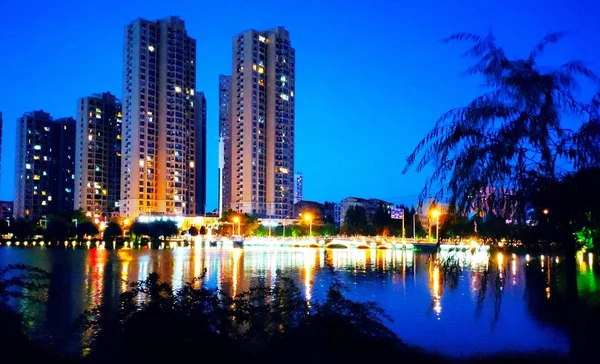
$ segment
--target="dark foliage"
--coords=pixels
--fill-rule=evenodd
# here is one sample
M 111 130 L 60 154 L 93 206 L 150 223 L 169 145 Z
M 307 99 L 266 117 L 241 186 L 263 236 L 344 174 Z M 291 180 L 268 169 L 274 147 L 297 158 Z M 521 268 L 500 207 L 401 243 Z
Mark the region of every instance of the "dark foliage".
M 357 359 L 348 354 L 347 345 L 371 349 L 369 356 L 383 359 L 384 355 L 395 354 L 407 349 L 384 322 L 389 317 L 373 302 L 360 303 L 349 300 L 342 294 L 343 288 L 338 281 L 331 285 L 325 302 L 309 305 L 292 279 L 283 278 L 273 287 L 259 285 L 232 298 L 216 291 L 204 288 L 201 279 L 188 283 L 180 291 L 174 291 L 170 285 L 160 281 L 158 275 L 151 273 L 146 280 L 132 284 L 129 291 L 122 294 L 119 312 L 109 312 L 107 308 L 100 307 L 86 314 L 88 327 L 95 333 L 90 360 L 94 362 L 127 362 L 183 360 L 197 354 L 198 344 L 224 356 L 219 361 L 232 363 L 241 357 L 250 362 L 277 362 L 283 354 L 293 362 L 299 362 L 290 352 L 302 352 L 308 346 L 315 348 L 308 354 L 312 362 L 328 362 L 336 358 Z
M 119 237 L 123 235 L 123 231 L 118 223 L 114 221 L 110 221 L 106 227 L 106 228 L 103 233 L 103 239 L 107 242 L 114 240 L 117 237 Z

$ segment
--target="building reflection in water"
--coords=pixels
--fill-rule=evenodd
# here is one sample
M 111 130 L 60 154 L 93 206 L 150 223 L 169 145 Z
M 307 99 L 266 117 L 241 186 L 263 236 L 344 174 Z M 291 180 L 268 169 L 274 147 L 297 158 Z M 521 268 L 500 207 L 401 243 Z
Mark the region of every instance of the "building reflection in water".
M 240 274 L 243 269 L 243 259 L 242 261 L 243 253 L 243 249 L 233 249 L 231 254 L 232 256 L 232 267 L 233 265 L 232 272 L 232 290 L 231 295 L 235 297 L 238 293 L 238 289 L 242 274 Z
M 430 264 L 430 279 L 429 279 L 432 298 L 432 308 L 434 312 L 435 312 L 439 320 L 442 309 L 441 302 L 442 293 L 441 274 L 439 264 L 436 262 Z
M 304 253 L 304 285 L 306 301 L 310 304 L 312 298 L 313 280 L 313 273 L 315 268 L 317 256 L 317 250 L 312 248 L 307 248 Z
M 171 279 L 173 290 L 176 291 L 180 290 L 183 286 L 184 282 L 184 276 L 185 266 L 188 262 L 189 252 L 189 248 L 181 248 L 179 247 L 172 250 L 173 254 L 174 265 L 172 273 L 172 279 Z M 168 267 L 171 265 L 167 263 L 164 265 Z M 187 277 L 190 281 L 193 277 Z M 163 277 L 167 277 L 169 275 L 163 275 Z
M 193 250 L 193 279 L 201 278 L 205 279 L 204 269 L 205 265 L 204 258 L 204 249 L 202 249 L 200 244 L 196 241 L 196 245 L 192 248 Z M 198 288 L 200 284 L 200 281 L 195 282 L 195 287 Z
M 86 258 L 86 276 L 85 285 L 86 292 L 88 292 L 88 297 L 91 299 L 87 308 L 92 308 L 101 305 L 103 302 L 104 287 L 105 279 L 104 271 L 107 260 L 108 254 L 107 250 L 95 248 L 90 250 Z
M 69 319 L 68 315 L 60 315 L 68 296 L 71 311 L 78 312 L 113 300 L 118 305 L 118 294 L 128 289 L 126 282 L 145 280 L 150 272 L 158 272 L 162 279 L 173 284 L 175 288 L 204 274 L 207 287 L 221 289 L 227 295 L 234 295 L 247 290 L 254 284 L 274 285 L 283 275 L 293 278 L 298 284 L 307 302 L 313 305 L 316 299 L 323 299 L 331 277 L 328 266 L 336 268 L 337 276 L 351 288 L 349 298 L 368 299 L 372 296 L 394 315 L 397 322 L 407 318 L 409 323 L 424 324 L 422 320 L 410 321 L 412 316 L 423 315 L 422 309 L 430 306 L 429 320 L 440 327 L 447 318 L 455 319 L 455 315 L 464 315 L 471 320 L 473 313 L 472 306 L 476 305 L 484 271 L 489 265 L 491 273 L 486 281 L 489 288 L 494 287 L 497 270 L 503 271 L 513 284 L 505 286 L 504 300 L 510 302 L 511 314 L 519 314 L 519 307 L 524 301 L 520 289 L 531 282 L 524 267 L 528 262 L 530 271 L 534 271 L 537 296 L 544 302 L 546 296 L 557 296 L 557 277 L 564 259 L 557 261 L 555 256 L 515 256 L 511 254 L 458 252 L 440 252 L 440 260 L 455 256 L 463 268 L 457 290 L 443 287 L 452 282 L 444 274 L 443 265 L 428 264 L 428 254 L 406 250 L 284 248 L 273 249 L 248 247 L 241 249 L 202 247 L 198 245 L 193 247 L 160 250 L 124 249 L 116 251 L 93 248 L 89 250 L 68 248 L 69 260 L 56 255 L 47 269 L 56 277 L 69 277 L 67 281 L 54 281 L 50 291 L 49 313 L 55 318 L 53 326 Z M 595 256 L 585 252 L 578 255 L 578 284 L 582 292 L 597 290 L 598 268 L 593 266 Z M 55 250 L 40 250 L 41 257 L 60 253 Z M 484 312 L 492 308 L 492 301 L 486 298 Z M 22 251 L 6 249 L 0 252 L 6 254 Z M 476 335 L 490 329 L 486 327 L 472 333 Z M 495 291 L 488 289 L 486 297 L 493 295 Z M 529 316 L 518 316 L 527 321 Z M 417 275 L 417 266 L 423 270 Z M 438 323 L 442 316 L 444 310 L 444 320 Z
M 120 291 L 121 293 L 125 292 L 128 288 L 129 284 L 129 270 L 130 262 L 132 261 L 132 257 L 130 253 L 126 250 L 120 250 L 117 254 L 118 259 L 121 263 L 121 273 L 120 278 L 121 282 Z

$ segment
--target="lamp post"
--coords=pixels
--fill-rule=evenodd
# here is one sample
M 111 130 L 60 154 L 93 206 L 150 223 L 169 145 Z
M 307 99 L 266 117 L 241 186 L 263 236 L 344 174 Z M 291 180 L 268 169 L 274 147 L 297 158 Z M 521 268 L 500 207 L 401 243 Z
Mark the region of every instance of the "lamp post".
M 439 241 L 439 221 L 440 211 L 436 209 L 432 211 L 432 215 L 436 220 L 436 241 Z
M 416 245 L 416 210 L 412 217 L 413 221 L 413 240 Z
M 312 236 L 312 216 L 308 213 L 304 215 L 304 217 L 305 221 L 309 222 L 309 236 Z
M 235 216 L 233 220 L 235 224 L 236 222 L 238 226 L 238 235 L 241 235 L 240 222 L 240 218 L 237 216 Z

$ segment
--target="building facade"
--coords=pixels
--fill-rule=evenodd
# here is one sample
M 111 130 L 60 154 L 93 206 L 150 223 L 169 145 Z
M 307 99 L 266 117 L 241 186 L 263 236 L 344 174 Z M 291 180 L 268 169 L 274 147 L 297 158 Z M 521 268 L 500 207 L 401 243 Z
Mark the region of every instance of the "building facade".
M 294 169 L 295 81 L 295 51 L 291 46 L 289 32 L 281 27 L 266 31 L 249 30 L 233 38 L 233 58 L 231 88 L 231 117 L 230 130 L 231 138 L 230 173 L 231 209 L 259 216 L 282 218 L 293 215 Z
M 196 133 L 195 146 L 195 157 L 196 165 L 195 169 L 196 173 L 196 184 L 195 199 L 196 203 L 195 210 L 196 215 L 204 215 L 206 212 L 206 162 L 206 129 L 207 119 L 206 115 L 207 107 L 204 92 L 197 92 L 195 96 L 196 98 L 196 112 L 200 114 L 196 119 L 196 124 L 195 129 Z
M 303 176 L 302 178 L 302 172 L 299 172 L 295 174 L 294 179 L 294 202 L 295 204 L 302 200 Z
M 13 201 L 0 201 L 0 219 L 3 220 L 9 220 L 13 218 Z
M 286 216 L 286 218 L 302 219 L 302 215 L 306 213 L 310 214 L 313 220 L 324 220 L 323 204 L 313 201 L 300 201 L 294 204 L 294 213 L 290 216 Z
M 323 220 L 326 222 L 333 224 L 337 226 L 339 224 L 339 220 L 336 220 L 336 209 L 338 209 L 338 204 L 333 202 L 325 201 L 323 204 L 322 213 L 323 211 Z
M 220 161 L 219 166 L 220 170 L 219 187 L 219 198 L 220 204 L 219 209 L 227 209 L 231 208 L 231 175 L 230 171 L 231 155 L 231 134 L 230 130 L 231 122 L 231 76 L 225 75 L 219 75 L 219 130 L 220 146 L 219 155 Z
M 141 214 L 194 215 L 196 206 L 196 183 L 205 183 L 205 177 L 199 178 L 196 172 L 196 126 L 201 113 L 196 107 L 195 89 L 196 85 L 196 41 L 187 35 L 184 22 L 176 16 L 156 21 L 137 19 L 126 27 L 124 37 L 123 100 L 123 124 L 121 190 L 120 211 L 122 216 L 135 217 Z
M 122 113 L 120 101 L 113 95 L 108 92 L 78 99 L 77 114 L 75 168 L 75 209 L 81 209 L 90 217 L 107 219 L 117 216 L 119 212 L 121 161 L 121 124 Z
M 37 218 L 73 209 L 74 202 L 75 120 L 71 118 L 64 118 L 55 120 L 47 113 L 43 111 L 36 111 L 25 114 L 17 120 L 17 133 L 15 163 L 15 187 L 14 216 L 28 219 Z
M 342 200 L 339 205 L 339 226 L 343 226 L 347 210 L 352 206 L 360 206 L 366 209 L 367 207 L 367 200 L 362 198 L 353 197 L 349 197 Z
M 371 219 L 375 214 L 379 208 L 383 208 L 389 215 L 394 205 L 393 203 L 378 199 L 374 198 L 371 198 L 366 201 L 365 207 L 367 214 L 367 216 Z

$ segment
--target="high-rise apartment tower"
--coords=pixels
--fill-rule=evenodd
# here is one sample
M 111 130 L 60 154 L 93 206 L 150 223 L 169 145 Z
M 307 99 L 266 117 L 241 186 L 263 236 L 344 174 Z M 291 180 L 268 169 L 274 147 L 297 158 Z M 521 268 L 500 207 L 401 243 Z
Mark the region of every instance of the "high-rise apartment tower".
M 73 209 L 73 201 L 75 153 L 75 120 L 71 118 L 64 118 L 53 120 L 49 113 L 42 111 L 35 111 L 25 114 L 17 120 L 17 133 L 15 163 L 15 185 L 14 216 L 28 219 L 41 217 Z
M 113 95 L 108 92 L 78 99 L 77 107 L 77 127 L 75 163 L 75 209 L 81 209 L 90 217 L 107 220 L 118 215 L 119 211 L 121 164 L 121 124 L 122 114 L 120 101 Z
M 231 209 L 259 216 L 267 216 L 283 218 L 293 215 L 294 168 L 295 76 L 295 51 L 291 46 L 288 31 L 280 26 L 271 30 L 263 31 L 249 30 L 233 38 L 233 60 L 231 86 L 231 118 L 230 129 L 231 151 L 229 165 L 230 173 Z
M 220 172 L 219 181 L 219 210 L 226 210 L 231 208 L 231 176 L 230 172 L 231 152 L 231 135 L 230 131 L 231 123 L 231 76 L 225 75 L 219 75 L 219 136 L 220 140 L 219 149 L 219 168 Z
M 205 184 L 205 176 L 199 177 L 196 172 L 196 136 L 200 131 L 195 129 L 202 112 L 197 108 L 195 95 L 196 79 L 196 41 L 187 35 L 184 22 L 176 16 L 156 21 L 137 19 L 126 27 L 124 36 L 123 115 L 122 166 L 120 211 L 122 216 L 135 217 L 141 214 L 194 215 L 196 208 L 196 183 Z

